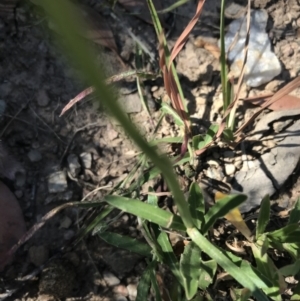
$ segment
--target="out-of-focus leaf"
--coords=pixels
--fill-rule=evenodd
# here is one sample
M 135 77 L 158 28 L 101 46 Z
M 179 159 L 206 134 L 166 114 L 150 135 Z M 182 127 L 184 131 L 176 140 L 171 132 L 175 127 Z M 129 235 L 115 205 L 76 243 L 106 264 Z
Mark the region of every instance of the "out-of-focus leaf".
M 197 227 L 199 230 L 201 227 L 201 225 L 204 219 L 205 205 L 204 197 L 203 196 L 199 184 L 195 182 L 193 182 L 190 187 L 189 193 L 188 202 L 190 206 L 190 210 L 194 223 Z
M 24 235 L 26 231 L 26 227 L 22 212 L 18 202 L 14 194 L 10 191 L 6 185 L 0 182 L 0 272 L 4 267 L 12 258 L 8 258 L 6 253 L 8 252 L 13 245 L 17 243 L 20 238 Z
M 151 250 L 150 246 L 145 243 L 139 241 L 130 237 L 123 236 L 119 234 L 110 232 L 101 232 L 103 233 L 98 233 L 98 236 L 106 242 L 118 248 L 126 249 L 127 250 L 131 252 L 136 253 L 142 256 L 150 257 L 151 255 Z
M 217 269 L 217 265 L 216 261 L 212 259 L 212 260 L 205 261 L 201 261 L 200 273 L 199 280 L 199 288 L 203 290 L 206 290 L 211 283 L 212 283 Z
M 119 209 L 132 214 L 135 215 L 166 228 L 172 228 L 181 231 L 185 231 L 185 227 L 180 217 L 164 210 L 142 202 L 134 199 L 131 199 L 119 196 L 108 195 L 104 198 L 106 202 L 115 207 Z
M 258 219 L 257 223 L 256 234 L 256 238 L 258 238 L 258 236 L 264 233 L 266 227 L 269 222 L 270 216 L 270 199 L 268 195 L 264 197 L 262 201 Z
M 185 247 L 184 253 L 181 255 L 180 266 L 180 271 L 183 277 L 185 292 L 187 300 L 192 299 L 195 295 L 198 289 L 198 285 L 201 269 L 201 251 L 198 246 L 191 242 Z

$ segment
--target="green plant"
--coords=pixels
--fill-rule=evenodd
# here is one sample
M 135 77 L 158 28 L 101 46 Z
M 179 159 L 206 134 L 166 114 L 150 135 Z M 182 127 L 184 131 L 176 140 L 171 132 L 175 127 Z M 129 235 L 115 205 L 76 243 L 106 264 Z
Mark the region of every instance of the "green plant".
M 239 215 L 239 211 L 232 211 L 247 199 L 245 195 L 237 194 L 225 196 L 206 212 L 204 200 L 201 190 L 196 182 L 191 185 L 187 200 L 181 190 L 173 170 L 174 164 L 180 164 L 189 160 L 189 156 L 182 154 L 172 162 L 164 155 L 159 155 L 151 145 L 145 141 L 136 128 L 128 119 L 117 104 L 111 91 L 105 84 L 103 73 L 94 66 L 93 55 L 87 44 L 77 38 L 74 29 L 85 26 L 71 3 L 67 0 L 56 2 L 52 0 L 44 0 L 42 5 L 57 25 L 64 39 L 67 51 L 73 58 L 76 65 L 80 68 L 85 79 L 89 81 L 109 113 L 118 120 L 126 132 L 155 166 L 143 173 L 136 183 L 131 184 L 123 195 L 119 190 L 122 184 L 115 188 L 114 193 L 106 196 L 99 202 L 91 203 L 82 201 L 81 206 L 98 206 L 102 210 L 79 235 L 79 239 L 92 230 L 103 239 L 117 246 L 128 249 L 147 257 L 148 267 L 144 273 L 139 284 L 137 300 L 145 300 L 151 286 L 156 296 L 156 300 L 162 300 L 155 269 L 160 262 L 167 265 L 171 271 L 175 282 L 179 284 L 176 289 L 170 292 L 173 300 L 203 300 L 199 290 L 205 291 L 214 280 L 218 265 L 242 286 L 234 291 L 237 300 L 246 300 L 251 294 L 259 300 L 268 300 L 266 294 L 274 300 L 278 300 L 284 287 L 283 274 L 298 274 L 299 260 L 298 248 L 299 242 L 299 231 L 297 227 L 299 207 L 299 201 L 292 214 L 288 225 L 278 231 L 264 232 L 269 218 L 269 198 L 264 198 L 254 241 L 250 235 L 250 231 Z M 209 231 L 217 220 L 224 216 L 233 223 L 248 240 L 256 261 L 256 267 L 243 258 L 239 257 L 209 241 Z M 158 207 L 156 197 L 149 194 L 148 199 L 144 202 L 137 198 L 130 197 L 132 193 L 140 185 L 159 174 L 162 174 L 173 196 L 179 215 L 168 212 Z M 143 234 L 148 244 L 140 242 L 108 232 L 107 228 L 108 224 L 104 220 L 114 208 L 137 216 Z M 266 252 L 271 246 L 284 249 L 292 255 L 296 263 L 296 267 L 288 266 L 282 269 L 277 269 Z M 185 236 L 189 242 L 178 260 L 167 235 L 167 231 L 175 231 L 180 235 Z M 217 131 L 215 127 L 204 137 L 193 138 L 194 149 L 206 147 L 212 140 Z M 165 75 L 172 83 L 177 82 L 171 54 L 168 63 L 161 66 L 165 71 Z M 187 112 L 181 110 L 176 112 L 186 133 L 188 125 Z M 163 36 L 160 43 L 166 54 L 168 52 Z M 182 109 L 182 103 L 178 103 L 174 106 Z M 151 12 L 156 20 L 155 11 L 152 7 Z M 157 20 L 157 34 L 161 35 Z M 180 95 L 179 83 L 175 91 Z M 151 1 L 147 1 L 150 7 L 154 5 Z M 170 95 L 175 92 L 170 90 Z

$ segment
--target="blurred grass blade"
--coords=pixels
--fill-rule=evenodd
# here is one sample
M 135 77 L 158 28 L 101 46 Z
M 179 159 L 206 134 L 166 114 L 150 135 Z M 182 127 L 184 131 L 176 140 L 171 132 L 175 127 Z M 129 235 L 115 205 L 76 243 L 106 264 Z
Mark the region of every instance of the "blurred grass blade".
M 204 217 L 205 219 L 205 223 L 202 228 L 202 232 L 205 233 L 211 228 L 216 221 L 218 219 L 225 216 L 227 214 L 232 210 L 242 204 L 247 198 L 247 196 L 242 194 L 237 194 L 235 195 L 229 195 L 221 199 L 215 204 L 210 208 Z
M 212 259 L 212 260 L 205 261 L 201 261 L 201 265 L 199 281 L 199 288 L 203 290 L 206 290 L 209 286 L 209 285 L 213 283 L 214 277 L 217 270 L 217 265 L 216 261 Z
M 163 227 L 175 229 L 181 231 L 185 231 L 185 227 L 180 217 L 171 213 L 161 209 L 134 199 L 124 198 L 126 197 L 108 195 L 104 197 L 104 200 L 111 205 L 123 211 L 130 213 L 139 217 L 150 221 L 159 225 Z
M 185 248 L 180 260 L 180 271 L 182 275 L 184 284 L 185 292 L 187 300 L 191 300 L 197 293 L 199 280 L 201 269 L 201 251 L 198 246 L 194 242 L 190 242 Z
M 264 233 L 267 225 L 269 223 L 270 215 L 270 199 L 268 195 L 263 198 L 260 209 L 257 223 L 256 234 L 256 238 L 257 240 L 258 236 Z
M 123 236 L 119 234 L 111 232 L 101 232 L 103 233 L 98 233 L 98 236 L 106 242 L 118 248 L 126 249 L 127 250 L 134 253 L 138 254 L 142 256 L 149 257 L 152 255 L 150 246 L 145 243 L 141 242 L 136 239 L 130 238 L 132 237 Z
M 294 207 L 290 213 L 288 224 L 291 224 L 298 223 L 300 219 L 300 198 L 298 198 L 294 206 Z
M 194 223 L 199 230 L 204 220 L 205 207 L 205 203 L 204 198 L 199 185 L 197 182 L 193 182 L 190 186 L 189 193 L 188 202 L 190 206 L 190 210 Z
M 138 284 L 137 291 L 136 301 L 143 301 L 147 300 L 147 297 L 149 293 L 151 284 L 151 273 L 156 269 L 157 263 L 156 261 L 152 261 L 147 267 L 143 274 L 142 275 Z

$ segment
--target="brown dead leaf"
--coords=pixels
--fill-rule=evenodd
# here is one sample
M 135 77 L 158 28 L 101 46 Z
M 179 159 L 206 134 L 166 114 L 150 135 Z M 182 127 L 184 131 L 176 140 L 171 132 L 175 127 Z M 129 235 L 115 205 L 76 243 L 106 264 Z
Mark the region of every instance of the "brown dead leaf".
M 184 46 L 192 30 L 197 23 L 203 8 L 205 1 L 206 0 L 199 0 L 198 3 L 195 14 L 182 33 L 177 40 L 173 48 L 171 55 L 170 60 L 168 64 L 168 69 L 170 69 L 172 63 Z
M 18 202 L 14 194 L 10 191 L 6 185 L 0 182 L 0 272 L 8 262 L 13 258 L 6 255 L 10 248 L 24 235 L 26 231 L 26 227 L 22 212 Z
M 187 40 L 190 33 L 196 24 L 200 16 L 205 0 L 199 0 L 197 7 L 196 12 L 192 19 L 177 40 L 171 53 L 169 61 L 166 67 L 166 57 L 164 49 L 164 41 L 163 36 L 159 37 L 159 47 L 160 67 L 163 74 L 164 84 L 167 93 L 171 101 L 173 107 L 183 121 L 185 125 L 185 138 L 184 142 L 182 146 L 181 154 L 183 154 L 187 146 L 187 136 L 190 131 L 188 118 L 184 107 L 183 100 L 180 95 L 177 85 L 172 72 L 172 64 L 174 60 L 185 44 Z
M 295 89 L 300 86 L 300 76 L 299 76 L 293 80 L 285 86 L 278 91 L 271 97 L 261 105 L 261 109 L 250 117 L 235 133 L 235 137 L 239 139 L 238 137 L 245 128 L 266 108 L 270 107 L 270 106 L 275 104 L 278 101 L 290 93 Z
M 148 6 L 146 0 L 118 0 L 119 3 L 128 11 L 135 16 L 147 23 L 152 24 L 153 24 L 152 21 Z M 157 0 L 152 0 L 155 7 L 157 11 L 162 9 L 161 2 Z M 163 18 L 160 18 L 163 27 Z
M 268 108 L 269 109 L 275 111 L 281 111 L 295 109 L 299 109 L 300 107 L 300 98 L 290 95 L 284 95 L 283 97 L 276 102 L 271 104 Z M 252 104 L 261 106 L 266 102 L 270 100 L 273 95 L 274 94 L 265 94 L 267 95 L 263 95 L 250 98 L 244 99 L 244 101 L 251 102 Z

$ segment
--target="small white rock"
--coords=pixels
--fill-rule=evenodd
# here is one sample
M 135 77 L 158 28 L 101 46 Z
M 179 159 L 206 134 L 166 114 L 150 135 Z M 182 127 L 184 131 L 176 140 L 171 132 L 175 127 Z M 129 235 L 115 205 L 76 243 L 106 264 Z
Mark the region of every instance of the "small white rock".
M 106 271 L 103 273 L 103 277 L 108 286 L 115 286 L 120 284 L 120 280 L 112 273 L 108 271 Z
M 136 299 L 137 295 L 137 285 L 135 284 L 130 284 L 128 285 L 127 286 L 128 293 L 129 295 L 129 299 L 132 301 L 134 301 Z
M 77 177 L 81 169 L 81 166 L 78 158 L 77 155 L 73 154 L 70 154 L 67 159 L 68 163 L 68 169 L 72 177 Z
M 90 169 L 92 165 L 92 154 L 87 152 L 84 152 L 80 154 L 80 157 L 83 165 L 85 169 Z
M 218 166 L 220 165 L 218 161 L 216 160 L 209 160 L 207 161 L 208 165 L 213 166 L 219 167 Z
M 225 173 L 230 176 L 231 174 L 232 176 L 235 172 L 236 168 L 234 164 L 225 164 Z
M 63 171 L 58 171 L 49 175 L 48 180 L 48 189 L 50 193 L 53 193 L 64 192 L 68 187 L 66 175 L 67 174 Z

